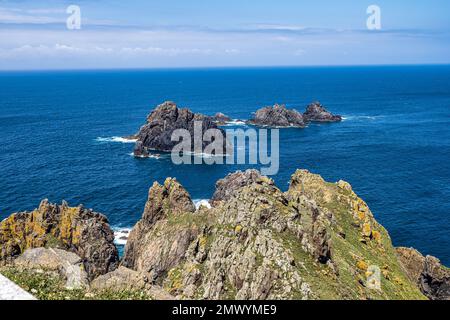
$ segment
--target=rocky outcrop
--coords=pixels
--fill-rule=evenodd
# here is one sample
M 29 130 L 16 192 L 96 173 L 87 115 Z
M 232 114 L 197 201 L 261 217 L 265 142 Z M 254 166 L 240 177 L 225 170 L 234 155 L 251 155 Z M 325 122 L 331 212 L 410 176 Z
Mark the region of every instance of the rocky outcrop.
M 211 199 L 210 203 L 214 205 L 221 201 L 225 201 L 232 197 L 235 193 L 245 186 L 250 185 L 254 183 L 265 183 L 273 185 L 274 184 L 272 180 L 266 177 L 262 176 L 258 170 L 250 169 L 244 172 L 240 171 L 227 175 L 224 179 L 220 179 L 215 185 L 216 189 Z
M 212 118 L 212 119 L 216 124 L 220 126 L 220 125 L 224 125 L 232 121 L 232 119 L 226 115 L 220 112 L 217 112 Z
M 294 127 L 302 128 L 306 126 L 308 122 L 338 122 L 342 120 L 341 116 L 332 114 L 328 111 L 318 102 L 314 102 L 307 106 L 306 111 L 302 114 L 294 109 L 287 109 L 285 105 L 281 105 L 275 104 L 274 106 L 262 108 L 256 111 L 253 118 L 246 122 L 249 124 L 260 126 L 275 127 L 275 128 Z
M 82 259 L 85 270 L 90 278 L 112 271 L 118 266 L 119 259 L 117 250 L 114 244 L 114 234 L 109 225 L 106 217 L 82 206 L 70 207 L 64 201 L 61 205 L 51 204 L 47 200 L 43 200 L 37 209 L 31 212 L 21 212 L 12 215 L 0 223 L 0 261 L 7 262 L 12 260 L 30 248 L 49 247 L 56 247 L 73 252 Z
M 142 273 L 120 266 L 119 268 L 107 274 L 98 277 L 91 282 L 91 290 L 99 292 L 106 291 L 130 291 L 128 292 L 142 291 L 148 294 L 152 299 L 161 300 L 171 300 L 175 299 L 160 287 L 149 284 L 148 278 Z
M 84 266 L 81 258 L 74 253 L 55 248 L 34 248 L 32 249 L 28 249 L 14 261 L 14 266 L 29 270 L 38 269 L 42 269 L 46 271 L 53 271 L 58 273 L 66 282 L 65 287 L 68 289 L 81 289 L 89 287 L 88 276 L 84 269 Z
M 153 238 L 153 232 L 158 230 L 157 224 L 166 223 L 170 217 L 175 217 L 195 212 L 195 207 L 187 191 L 174 179 L 167 178 L 163 185 L 155 182 L 149 191 L 149 195 L 142 218 L 135 226 L 131 232 L 128 239 L 122 264 L 125 266 L 135 270 L 148 272 L 153 284 L 163 274 L 180 262 L 183 258 L 184 252 L 189 244 L 196 236 L 199 230 L 188 226 L 176 230 L 176 232 L 169 232 L 162 237 Z M 167 229 L 170 229 L 170 225 L 167 225 Z
M 175 102 L 167 101 L 155 108 L 148 116 L 146 124 L 141 127 L 138 133 L 134 136 L 137 140 L 134 150 L 134 155 L 143 157 L 148 156 L 151 151 L 155 150 L 165 152 L 171 152 L 174 146 L 180 142 L 171 140 L 173 131 L 177 129 L 185 129 L 189 131 L 192 139 L 191 144 L 192 148 L 194 145 L 194 126 L 195 122 L 199 122 L 202 134 L 209 129 L 218 129 L 217 125 L 212 117 L 192 112 L 186 108 L 178 108 Z M 202 140 L 202 151 L 208 143 Z M 224 138 L 226 134 L 222 131 Z M 195 151 L 192 149 L 191 152 Z
M 416 283 L 423 293 L 429 298 L 433 300 L 450 300 L 450 269 L 447 268 L 441 265 L 440 260 L 432 256 L 428 256 L 424 257 L 420 252 L 412 248 L 405 248 L 401 247 L 396 250 L 401 263 L 411 280 Z
M 232 174 L 218 182 L 212 207 L 195 210 L 189 195 L 179 183 L 172 179 L 167 179 L 164 185 L 154 184 L 149 192 L 149 196 L 143 216 L 132 231 L 125 249 L 123 265 L 147 276 L 150 284 L 160 286 L 176 298 L 200 299 L 425 299 L 423 295 L 402 269 L 386 230 L 377 223 L 366 203 L 357 196 L 347 182 L 330 183 L 305 170 L 299 170 L 292 176 L 288 192 L 283 192 L 276 187 L 272 180 L 253 170 Z
M 293 109 L 291 110 L 287 109 L 285 105 L 280 105 L 276 104 L 270 108 L 270 106 L 262 108 L 256 111 L 253 118 L 246 122 L 249 124 L 259 126 L 276 127 L 297 127 L 302 128 L 306 126 L 305 122 L 301 113 Z
M 308 105 L 306 110 L 303 114 L 303 117 L 305 121 L 310 122 L 337 122 L 342 121 L 342 117 L 339 115 L 334 115 L 324 108 L 320 103 L 321 102 L 314 102 L 309 105 Z

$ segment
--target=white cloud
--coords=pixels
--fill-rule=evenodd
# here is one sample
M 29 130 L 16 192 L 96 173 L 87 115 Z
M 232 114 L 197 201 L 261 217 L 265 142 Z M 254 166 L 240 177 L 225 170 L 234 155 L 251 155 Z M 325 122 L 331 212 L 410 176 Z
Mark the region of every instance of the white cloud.
M 65 12 L 58 9 L 38 9 L 34 10 L 32 9 L 28 10 L 24 10 L 15 8 L 8 8 L 0 7 L 0 23 L 19 24 L 38 24 L 61 23 L 65 23 L 65 17 L 51 16 L 46 16 L 49 14 L 54 14 L 56 13 L 61 14 Z

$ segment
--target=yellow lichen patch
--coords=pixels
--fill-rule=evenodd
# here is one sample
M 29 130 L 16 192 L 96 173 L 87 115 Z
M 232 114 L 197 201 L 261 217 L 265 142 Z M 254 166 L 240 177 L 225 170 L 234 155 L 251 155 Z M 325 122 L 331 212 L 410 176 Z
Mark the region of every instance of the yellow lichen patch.
M 362 211 L 358 211 L 357 215 L 359 220 L 364 220 L 365 218 L 366 217 L 365 212 Z
M 79 208 L 64 208 L 62 213 L 61 214 L 61 220 L 59 229 L 60 233 L 60 237 L 62 241 L 68 244 L 72 244 L 73 236 L 73 227 L 72 225 L 75 220 L 75 218 L 79 213 Z
M 393 281 L 397 284 L 399 285 L 403 285 L 403 281 L 398 277 L 396 277 L 398 276 L 394 277 Z
M 381 233 L 379 231 L 373 230 L 372 233 L 372 238 L 379 243 L 381 242 Z
M 235 230 L 234 230 L 236 234 L 238 234 L 242 231 L 243 227 L 241 225 L 237 225 L 235 228 Z
M 372 232 L 371 226 L 370 223 L 367 222 L 363 224 L 362 228 L 362 232 L 363 236 L 368 237 L 370 237 Z
M 368 268 L 368 264 L 365 261 L 361 260 L 356 263 L 356 266 L 358 269 L 363 271 L 366 272 Z
M 207 243 L 207 237 L 203 235 L 199 237 L 199 246 L 201 247 L 205 247 Z

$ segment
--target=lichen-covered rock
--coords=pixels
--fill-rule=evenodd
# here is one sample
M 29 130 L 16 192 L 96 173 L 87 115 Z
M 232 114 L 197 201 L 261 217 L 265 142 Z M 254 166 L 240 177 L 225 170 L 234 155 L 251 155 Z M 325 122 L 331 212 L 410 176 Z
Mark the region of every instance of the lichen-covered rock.
M 186 108 L 178 108 L 174 102 L 167 101 L 157 106 L 148 116 L 146 124 L 143 125 L 135 136 L 137 140 L 134 150 L 134 155 L 142 157 L 148 156 L 151 151 L 155 150 L 165 152 L 171 152 L 174 146 L 180 142 L 171 140 L 173 131 L 177 129 L 185 129 L 189 131 L 192 140 L 191 143 L 192 148 L 194 145 L 194 126 L 195 122 L 200 122 L 201 126 L 202 134 L 209 129 L 215 129 L 220 130 L 225 138 L 223 130 L 218 128 L 216 123 L 212 117 L 207 116 L 193 112 Z M 202 151 L 208 143 L 202 140 Z M 193 148 L 190 152 L 194 152 Z M 224 141 L 224 148 L 226 146 Z
M 32 249 L 27 249 L 24 253 L 14 260 L 13 264 L 17 267 L 29 270 L 32 269 L 41 269 L 47 271 L 53 271 L 58 272 L 60 276 L 64 278 L 66 282 L 65 287 L 68 289 L 81 289 L 89 287 L 88 276 L 84 269 L 84 266 L 80 257 L 74 253 L 55 248 L 34 248 Z
M 294 109 L 287 109 L 285 105 L 274 104 L 274 106 L 270 106 L 262 108 L 256 111 L 253 118 L 248 121 L 249 124 L 260 126 L 275 127 L 297 127 L 302 128 L 306 125 L 302 114 Z
M 405 269 L 411 280 L 415 282 L 426 296 L 433 300 L 450 300 L 450 269 L 447 268 L 441 265 L 440 261 L 436 258 L 432 256 L 424 256 L 419 252 L 412 248 L 407 248 L 401 247 L 396 250 L 401 263 Z
M 306 110 L 303 114 L 303 118 L 308 122 L 337 122 L 342 121 L 342 117 L 339 115 L 334 115 L 324 108 L 320 103 L 321 102 L 314 102 L 309 105 L 308 105 Z
M 82 206 L 70 207 L 64 201 L 61 205 L 51 204 L 47 200 L 43 200 L 37 209 L 31 212 L 22 212 L 14 214 L 4 220 L 0 224 L 0 261 L 10 261 L 21 254 L 27 249 L 42 247 L 56 247 L 70 251 L 80 256 L 83 261 L 84 267 L 90 278 L 112 271 L 118 266 L 118 252 L 114 244 L 114 234 L 109 225 L 106 217 Z
M 162 286 L 168 293 L 179 298 L 199 299 L 425 299 L 420 291 L 407 276 L 398 262 L 395 250 L 385 229 L 375 221 L 368 207 L 353 191 L 347 182 L 329 183 L 305 170 L 298 170 L 292 177 L 289 190 L 283 193 L 276 187 L 271 179 L 261 176 L 258 172 L 250 170 L 233 174 L 218 182 L 212 207 L 194 210 L 187 192 L 171 178 L 162 186 L 156 184 L 150 189 L 149 197 L 143 217 L 132 231 L 125 250 L 124 266 L 147 275 L 150 283 Z M 370 225 L 370 231 L 364 225 Z

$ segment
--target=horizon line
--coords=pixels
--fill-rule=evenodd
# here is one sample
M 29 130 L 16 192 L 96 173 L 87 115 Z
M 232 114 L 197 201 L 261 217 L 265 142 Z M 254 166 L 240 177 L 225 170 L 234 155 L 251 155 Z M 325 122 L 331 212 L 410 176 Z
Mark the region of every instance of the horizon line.
M 385 64 L 334 64 L 326 65 L 328 64 L 306 65 L 268 65 L 266 66 L 262 65 L 248 66 L 244 65 L 228 66 L 193 66 L 171 67 L 117 67 L 83 68 L 62 68 L 38 69 L 40 68 L 32 69 L 0 69 L 0 73 L 17 72 L 47 72 L 82 71 L 152 71 L 165 70 L 169 71 L 182 70 L 196 70 L 219 69 L 280 69 L 299 68 L 297 69 L 306 68 L 347 68 L 352 67 L 356 68 L 373 67 L 410 67 L 417 66 L 415 67 L 426 66 L 450 66 L 450 62 L 444 62 L 440 63 L 423 63 Z

